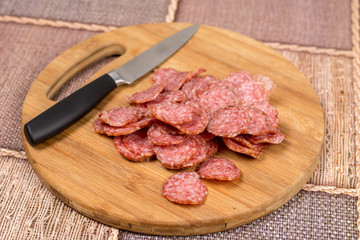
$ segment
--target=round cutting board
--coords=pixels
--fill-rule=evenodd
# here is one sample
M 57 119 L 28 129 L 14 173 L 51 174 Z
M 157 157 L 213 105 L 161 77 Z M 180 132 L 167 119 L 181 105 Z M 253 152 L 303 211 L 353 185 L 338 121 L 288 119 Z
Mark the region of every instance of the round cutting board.
M 268 147 L 258 160 L 222 148 L 216 155 L 230 159 L 243 173 L 239 180 L 228 182 L 205 180 L 208 190 L 208 195 L 204 204 L 195 206 L 180 205 L 167 201 L 161 194 L 162 185 L 166 179 L 178 171 L 165 169 L 156 161 L 137 163 L 127 161 L 114 148 L 112 138 L 94 133 L 91 126 L 100 111 L 127 104 L 125 98 L 133 93 L 149 88 L 152 84 L 150 72 L 132 85 L 118 87 L 95 108 L 78 122 L 63 132 L 39 145 L 33 147 L 28 144 L 23 133 L 24 145 L 29 161 L 43 183 L 61 200 L 84 215 L 109 225 L 132 231 L 152 234 L 179 235 L 200 234 L 225 230 L 250 222 L 275 210 L 295 195 L 309 179 L 318 162 L 324 138 L 324 120 L 323 113 L 319 100 L 310 83 L 300 71 L 282 56 L 267 46 L 248 37 L 223 29 L 202 25 L 192 39 L 182 49 L 158 67 L 171 67 L 181 71 L 188 71 L 202 67 L 207 69 L 206 73 L 221 79 L 233 72 L 244 69 L 253 74 L 262 74 L 270 77 L 277 85 L 269 101 L 278 109 L 280 123 L 279 128 L 286 136 L 284 143 Z M 113 69 L 118 67 L 166 37 L 190 25 L 182 23 L 157 23 L 126 27 L 92 37 L 71 48 L 52 61 L 41 73 L 33 83 L 24 103 L 22 115 L 22 126 L 55 103 L 50 99 L 64 83 L 83 68 L 107 56 L 115 54 L 121 55 L 94 75 L 88 82 Z

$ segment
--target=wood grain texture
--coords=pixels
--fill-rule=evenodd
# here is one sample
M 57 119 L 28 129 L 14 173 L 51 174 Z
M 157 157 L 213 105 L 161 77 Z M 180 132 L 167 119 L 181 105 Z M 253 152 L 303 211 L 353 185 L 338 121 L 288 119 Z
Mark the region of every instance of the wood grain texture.
M 179 235 L 200 234 L 225 230 L 250 222 L 275 210 L 297 193 L 310 177 L 317 164 L 323 143 L 324 131 L 324 116 L 319 100 L 309 82 L 299 70 L 277 52 L 259 42 L 245 36 L 223 29 L 202 25 L 194 37 L 182 49 L 158 67 L 171 67 L 184 71 L 205 67 L 208 73 L 220 79 L 233 72 L 244 69 L 254 74 L 261 74 L 271 77 L 277 86 L 269 101 L 278 109 L 280 122 L 279 128 L 287 137 L 283 144 L 270 146 L 259 159 L 253 159 L 222 148 L 216 155 L 231 159 L 242 171 L 243 175 L 239 180 L 231 182 L 205 181 L 209 193 L 204 205 L 197 206 L 185 206 L 172 203 L 161 196 L 162 182 L 178 171 L 165 169 L 156 161 L 141 163 L 130 162 L 122 158 L 113 146 L 111 138 L 94 133 L 91 126 L 100 111 L 127 104 L 124 98 L 135 92 L 143 90 L 152 85 L 150 73 L 130 86 L 121 86 L 115 90 L 94 109 L 78 122 L 63 132 L 41 144 L 33 147 L 28 144 L 23 136 L 26 153 L 32 166 L 44 184 L 59 198 L 71 207 L 92 218 L 115 227 L 132 231 L 152 234 Z M 89 81 L 123 64 L 164 38 L 190 25 L 182 23 L 155 23 L 122 28 L 95 36 L 77 45 L 63 53 L 47 66 L 34 82 L 27 96 L 23 107 L 22 126 L 34 117 L 55 103 L 49 99 L 61 85 L 86 66 L 100 59 L 113 54 L 123 54 L 98 72 Z

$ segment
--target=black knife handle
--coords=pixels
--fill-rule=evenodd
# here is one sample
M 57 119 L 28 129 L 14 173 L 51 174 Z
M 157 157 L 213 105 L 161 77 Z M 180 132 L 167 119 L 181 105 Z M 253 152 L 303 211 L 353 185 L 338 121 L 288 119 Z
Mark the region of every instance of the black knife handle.
M 106 74 L 86 85 L 75 92 L 54 105 L 24 125 L 24 132 L 28 142 L 33 146 L 38 144 L 54 136 L 64 130 L 84 116 L 92 109 L 117 86 L 113 78 Z

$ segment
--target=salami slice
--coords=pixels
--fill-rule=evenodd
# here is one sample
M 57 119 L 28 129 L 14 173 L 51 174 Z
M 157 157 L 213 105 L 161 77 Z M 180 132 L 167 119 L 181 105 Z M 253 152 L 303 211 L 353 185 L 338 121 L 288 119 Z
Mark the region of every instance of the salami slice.
M 129 160 L 136 162 L 142 162 L 150 160 L 151 158 L 147 156 L 138 154 L 135 153 L 126 148 L 122 140 L 123 140 L 123 136 L 118 136 L 113 139 L 113 142 L 116 149 L 122 156 Z
M 137 155 L 149 157 L 155 155 L 154 148 L 154 143 L 150 142 L 147 136 L 147 131 L 148 131 L 147 127 L 137 131 L 131 134 L 125 135 L 123 136 L 122 141 L 125 147 L 129 150 Z
M 165 90 L 167 91 L 171 91 L 178 90 L 188 81 L 192 78 L 195 77 L 205 71 L 207 71 L 206 70 L 202 68 L 189 72 L 179 72 L 175 74 L 170 76 L 167 80 L 167 85 L 166 83 Z
M 108 125 L 104 123 L 98 118 L 92 123 L 92 127 L 95 132 L 101 134 L 106 134 L 106 125 Z
M 193 118 L 196 112 L 196 108 L 193 106 L 178 103 L 174 103 L 167 102 L 159 104 L 158 104 L 151 106 L 152 113 L 154 114 L 155 118 L 156 118 L 166 123 L 173 125 L 181 124 L 183 123 L 190 122 Z
M 209 179 L 224 180 L 235 180 L 240 178 L 241 172 L 236 166 L 235 164 L 228 160 L 224 158 L 214 157 L 210 157 L 212 158 L 209 158 L 203 162 L 197 167 L 196 172 L 200 177 L 201 178 Z
M 214 134 L 210 133 L 206 130 L 204 131 L 203 132 L 199 134 L 205 141 L 209 141 L 215 138 L 216 136 Z
M 210 121 L 207 127 L 207 131 L 217 136 L 234 137 L 242 133 L 246 129 L 249 122 L 249 116 L 242 106 L 230 106 L 221 109 L 214 113 L 214 115 Z
M 236 86 L 238 95 L 242 103 L 245 104 L 250 105 L 258 101 L 263 101 L 268 99 L 268 93 L 267 93 L 263 84 L 252 76 L 249 72 L 244 71 L 240 71 L 231 74 L 224 79 L 223 81 L 232 83 Z
M 206 75 L 206 76 L 196 78 L 196 79 L 190 81 L 183 86 L 182 90 L 186 93 L 188 100 L 193 100 L 197 99 L 200 95 L 214 86 L 220 82 L 214 77 L 210 75 Z
M 111 126 L 121 127 L 133 122 L 137 121 L 143 117 L 143 113 L 140 109 L 130 106 L 132 107 L 118 107 L 114 108 L 107 112 L 108 111 L 102 111 L 99 115 L 99 119 L 105 123 L 109 124 Z
M 246 111 L 250 119 L 248 124 L 246 128 L 242 133 L 246 134 L 255 135 L 262 135 L 268 132 L 270 126 L 270 122 L 267 115 L 262 111 L 254 107 L 245 107 L 245 111 Z
M 190 137 L 186 139 L 182 142 L 179 144 L 170 145 L 162 146 L 155 145 L 155 151 L 157 158 L 164 167 L 172 169 L 176 169 L 181 168 L 183 163 L 191 158 L 196 154 L 197 150 L 197 143 L 194 137 L 190 136 Z
M 134 93 L 134 94 L 127 98 L 127 102 L 132 103 L 143 103 L 151 101 L 155 99 L 163 90 L 166 84 L 167 83 L 163 82 L 153 86 L 154 87 L 152 87 L 141 92 Z
M 197 173 L 193 172 L 179 172 L 166 180 L 163 186 L 162 191 L 162 195 L 168 200 L 175 203 L 195 205 L 204 203 L 208 193 L 207 188 L 204 182 L 200 178 Z
M 207 142 L 207 158 L 208 158 L 214 155 L 218 150 L 218 142 L 217 138 L 215 138 Z
M 168 127 L 164 127 L 165 124 L 159 123 L 154 123 L 149 129 L 147 134 L 149 139 L 153 144 L 160 145 L 167 145 L 178 144 L 182 142 L 187 138 L 190 136 L 181 133 L 176 129 L 178 133 L 172 133 L 166 129 L 170 129 Z
M 253 144 L 269 143 L 274 144 L 279 144 L 285 139 L 285 135 L 279 132 L 280 133 L 270 133 L 258 136 L 250 136 L 249 138 L 249 142 Z
M 275 86 L 274 82 L 268 77 L 261 75 L 255 75 L 254 77 L 255 81 L 257 81 L 262 84 L 265 90 L 266 95 L 265 96 L 265 100 L 268 101 L 270 97 L 270 96 L 273 91 L 275 87 Z
M 182 166 L 183 167 L 189 167 L 194 166 L 200 163 L 206 159 L 207 157 L 208 149 L 207 142 L 200 136 L 197 135 L 193 137 L 195 138 L 197 145 L 197 151 L 195 155 L 191 158 L 183 163 Z
M 104 127 L 105 133 L 106 135 L 111 136 L 117 136 L 129 134 L 134 132 L 142 128 L 149 126 L 154 120 L 154 119 L 143 117 L 142 119 L 136 122 L 126 125 L 122 127 L 114 127 L 106 124 Z
M 231 90 L 226 87 L 222 86 L 217 86 L 219 87 L 214 87 L 204 92 L 198 97 L 198 101 L 200 105 L 206 109 L 207 109 L 212 113 L 216 111 L 221 108 L 239 103 L 239 99 L 237 95 Z
M 187 73 L 180 72 L 172 68 L 161 68 L 159 69 L 155 69 L 154 71 L 154 75 L 153 73 L 152 78 L 154 85 L 157 85 L 162 83 L 166 83 L 168 80 L 169 79 L 180 74 L 181 76 L 185 76 L 186 74 Z
M 231 150 L 236 152 L 245 154 L 251 156 L 255 158 L 259 158 L 260 157 L 265 146 L 266 145 L 258 145 L 259 147 L 259 149 L 251 149 L 234 140 L 230 138 L 225 138 L 224 136 L 223 140 L 227 147 Z
M 254 107 L 261 110 L 262 111 L 267 115 L 270 122 L 269 132 L 276 133 L 278 130 L 279 119 L 278 118 L 278 113 L 275 107 L 268 102 L 267 101 L 263 101 L 261 102 L 257 102 L 252 105 Z
M 249 82 L 254 81 L 253 77 L 249 72 L 245 71 L 240 71 L 232 73 L 223 79 L 223 81 L 227 81 L 232 83 L 236 86 L 240 86 L 241 85 L 245 82 Z
M 186 123 L 175 125 L 175 127 L 179 129 L 182 132 L 189 135 L 195 135 L 200 133 L 203 132 L 206 128 L 210 118 L 210 113 L 205 109 L 198 104 L 194 102 L 188 102 L 185 104 L 192 106 L 196 109 L 196 111 L 193 117 L 192 121 Z
M 254 136 L 242 134 L 237 136 L 236 136 L 232 138 L 234 140 L 238 142 L 248 148 L 252 149 L 256 149 L 258 147 L 252 143 L 251 143 L 249 139 L 250 139 Z

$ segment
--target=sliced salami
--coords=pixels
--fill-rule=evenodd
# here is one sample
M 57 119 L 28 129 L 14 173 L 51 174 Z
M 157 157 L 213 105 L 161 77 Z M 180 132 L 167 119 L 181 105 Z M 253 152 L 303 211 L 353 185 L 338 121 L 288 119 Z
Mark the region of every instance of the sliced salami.
M 137 122 L 131 123 L 122 127 L 114 127 L 106 124 L 103 126 L 105 131 L 105 134 L 109 136 L 117 136 L 129 134 L 134 132 L 142 128 L 149 126 L 154 120 L 155 119 L 144 117 Z
M 202 68 L 189 72 L 178 72 L 178 73 L 171 76 L 167 79 L 167 83 L 164 90 L 169 91 L 179 90 L 186 82 L 207 70 L 204 69 Z
M 190 136 L 178 132 L 180 131 L 176 129 L 178 133 L 172 133 L 168 131 L 169 127 L 165 127 L 163 123 L 154 123 L 149 129 L 147 134 L 149 139 L 153 144 L 160 145 L 167 145 L 178 144 L 182 142 L 187 138 Z
M 278 113 L 275 107 L 268 102 L 267 101 L 263 101 L 261 102 L 257 102 L 252 105 L 254 107 L 261 110 L 262 111 L 267 115 L 270 122 L 270 126 L 269 131 L 270 132 L 276 133 L 278 130 L 279 121 L 278 117 Z
M 258 136 L 250 136 L 248 139 L 250 143 L 255 144 L 268 143 L 275 144 L 279 144 L 285 139 L 285 135 L 281 133 L 269 133 L 267 134 L 266 134 Z
M 223 140 L 227 147 L 231 150 L 236 152 L 245 154 L 251 156 L 255 158 L 259 158 L 260 157 L 265 146 L 266 145 L 258 145 L 259 148 L 257 149 L 253 149 L 249 148 L 234 140 L 230 138 L 223 138 Z
M 207 142 L 200 136 L 197 135 L 193 137 L 195 138 L 197 145 L 197 151 L 195 155 L 191 158 L 183 163 L 182 166 L 183 167 L 189 167 L 194 166 L 200 163 L 206 159 L 207 157 L 208 149 Z
M 158 104 L 151 106 L 151 110 L 155 117 L 156 118 L 166 123 L 173 125 L 181 124 L 183 123 L 190 122 L 193 118 L 196 112 L 196 108 L 194 106 L 177 103 L 173 103 L 168 102 L 164 103 Z
M 207 109 L 212 113 L 216 111 L 221 108 L 239 103 L 239 99 L 237 95 L 231 90 L 226 87 L 222 86 L 218 86 L 210 89 L 204 92 L 198 97 L 198 101 L 200 105 L 206 109 Z
M 153 86 L 154 87 L 152 87 L 141 92 L 134 93 L 134 94 L 127 98 L 127 102 L 132 103 L 143 103 L 151 101 L 155 99 L 163 90 L 166 84 L 167 83 L 163 82 Z
M 265 96 L 265 100 L 268 101 L 270 97 L 270 96 L 273 91 L 275 87 L 275 86 L 274 82 L 268 77 L 261 75 L 255 75 L 254 77 L 255 81 L 257 81 L 262 84 L 265 90 L 266 95 Z
M 262 83 L 253 77 L 249 72 L 244 71 L 240 71 L 238 72 L 232 73 L 223 80 L 225 82 L 229 82 L 233 83 L 236 87 L 237 89 L 236 93 L 237 93 L 243 105 L 244 104 L 250 105 L 255 102 L 267 100 L 268 98 L 268 94 L 265 89 L 265 88 Z
M 182 90 L 186 93 L 188 100 L 194 100 L 198 98 L 201 94 L 208 90 L 212 87 L 219 83 L 219 81 L 214 77 L 210 75 L 206 75 L 206 76 L 196 78 L 196 79 L 190 81 L 183 86 Z
M 209 158 L 203 162 L 197 167 L 196 172 L 200 177 L 201 178 L 209 179 L 224 180 L 235 180 L 240 178 L 241 172 L 236 166 L 235 164 L 228 160 L 224 158 L 214 157 L 210 157 L 212 158 Z
M 132 107 L 118 107 L 114 108 L 107 112 L 108 111 L 102 111 L 99 115 L 99 119 L 105 123 L 109 124 L 110 126 L 121 127 L 133 122 L 137 121 L 143 117 L 143 113 L 140 109 L 130 106 Z
M 270 122 L 267 115 L 262 111 L 254 107 L 246 107 L 244 108 L 248 115 L 250 120 L 246 128 L 242 133 L 246 134 L 255 135 L 262 135 L 268 132 L 269 132 Z
M 162 191 L 162 195 L 168 200 L 175 203 L 195 205 L 204 203 L 208 193 L 207 188 L 204 182 L 200 178 L 197 173 L 193 172 L 181 172 L 172 176 L 166 180 L 163 186 Z
M 148 156 L 137 154 L 127 149 L 123 143 L 123 136 L 118 136 L 113 139 L 113 142 L 116 149 L 122 156 L 129 160 L 136 162 L 142 162 L 150 160 L 151 158 Z
M 197 150 L 197 142 L 195 138 L 191 136 L 190 137 L 186 139 L 182 142 L 179 144 L 170 145 L 162 146 L 155 145 L 155 151 L 157 158 L 164 167 L 172 169 L 176 169 L 181 168 L 183 163 L 191 158 L 196 154 Z
M 122 141 L 125 147 L 137 155 L 149 157 L 155 155 L 154 148 L 154 143 L 150 142 L 147 136 L 147 131 L 148 131 L 147 127 L 137 131 L 133 133 L 126 135 L 123 136 Z
M 165 83 L 170 79 L 175 77 L 175 78 L 180 76 L 181 77 L 185 76 L 188 73 L 184 72 L 180 72 L 172 68 L 161 68 L 159 69 L 155 69 L 154 71 L 154 75 L 153 73 L 152 78 L 154 85 L 156 85 L 161 83 Z
M 214 113 L 214 115 L 210 121 L 207 127 L 207 131 L 217 136 L 234 137 L 242 133 L 246 129 L 249 122 L 249 116 L 242 106 L 230 106 L 221 109 Z
M 106 125 L 108 125 L 104 123 L 98 118 L 92 123 L 92 127 L 95 132 L 99 134 L 106 134 Z
M 215 138 L 216 136 L 214 134 L 210 133 L 206 130 L 204 131 L 203 132 L 199 134 L 205 141 L 209 141 Z
M 248 148 L 252 149 L 256 149 L 257 147 L 257 146 L 249 141 L 253 136 L 249 135 L 242 134 L 237 136 L 236 136 L 232 138 L 234 140 L 238 142 Z
M 217 138 L 215 138 L 207 142 L 207 158 L 213 156 L 218 150 L 218 142 Z
M 194 107 L 196 110 L 194 115 L 192 121 L 186 123 L 175 125 L 174 126 L 180 130 L 182 132 L 189 135 L 193 135 L 198 134 L 204 131 L 206 128 L 210 118 L 210 115 L 208 111 L 204 108 L 198 104 L 194 102 L 187 102 L 186 104 Z

